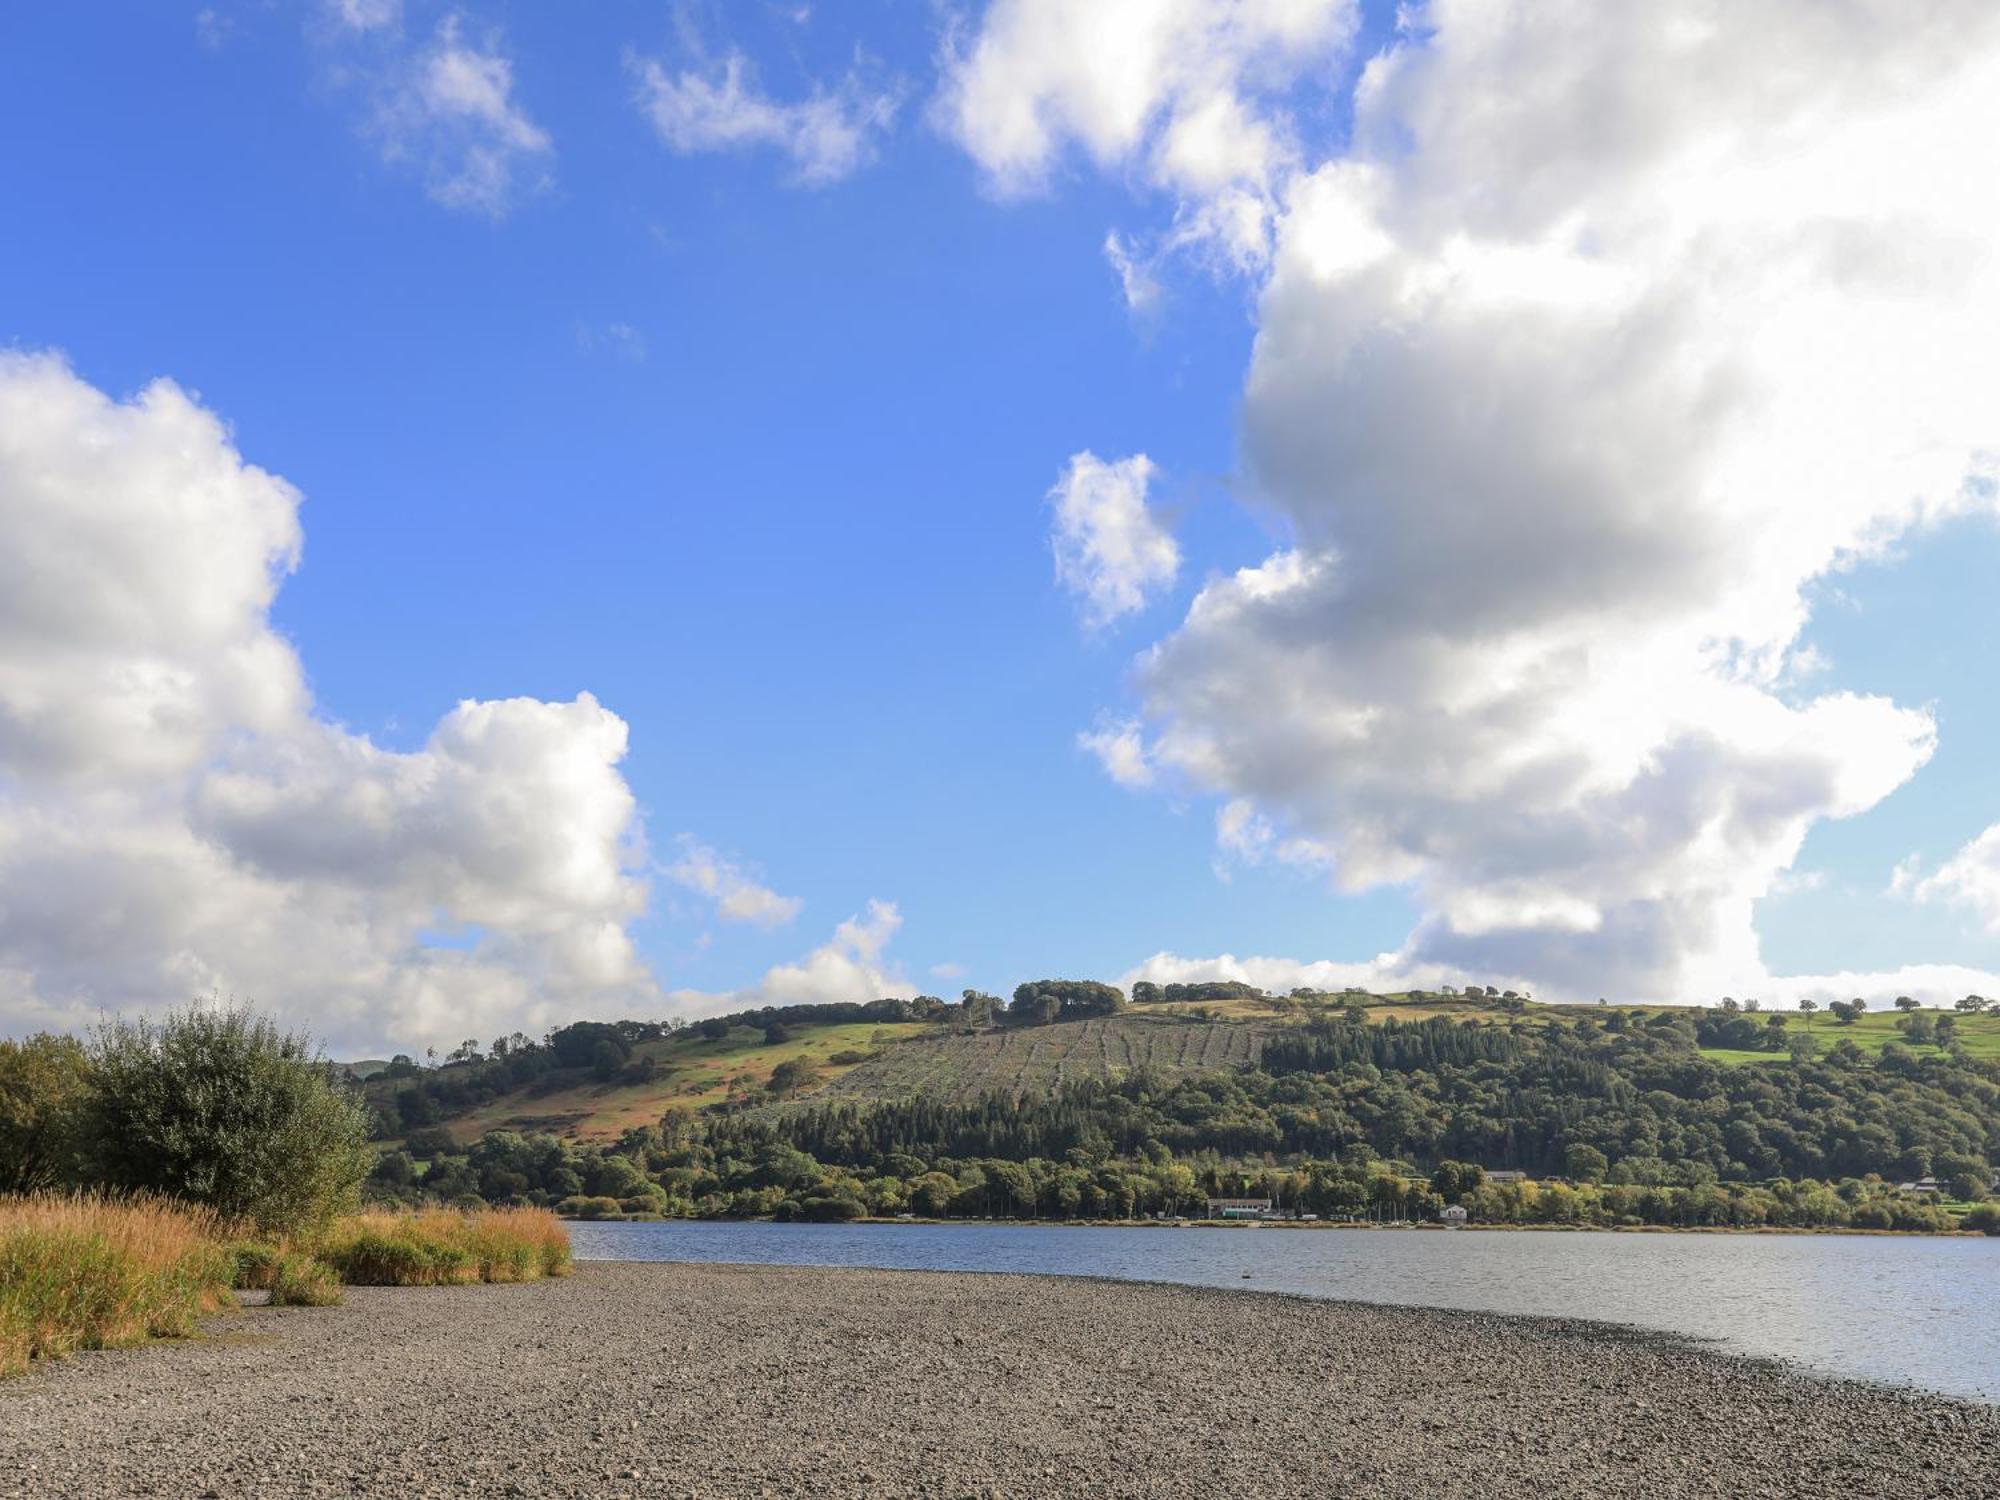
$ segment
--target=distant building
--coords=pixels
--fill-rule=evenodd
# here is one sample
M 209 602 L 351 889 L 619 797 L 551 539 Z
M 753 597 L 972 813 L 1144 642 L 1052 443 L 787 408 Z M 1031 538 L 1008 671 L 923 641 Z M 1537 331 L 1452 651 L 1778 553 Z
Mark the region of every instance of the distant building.
M 1207 1201 L 1207 1217 L 1216 1220 L 1243 1219 L 1257 1219 L 1267 1217 L 1272 1213 L 1273 1201 L 1267 1197 L 1255 1198 L 1212 1198 Z
M 1526 1180 L 1526 1172 L 1519 1170 L 1493 1170 L 1489 1169 L 1484 1171 L 1484 1181 L 1493 1184 L 1516 1184 Z
M 1461 1205 L 1447 1205 L 1439 1212 L 1439 1221 L 1451 1228 L 1463 1227 L 1469 1218 L 1468 1211 Z
M 1916 1180 L 1897 1184 L 1897 1191 L 1912 1194 L 1931 1196 L 1939 1196 L 1942 1190 L 1935 1176 L 1928 1175 Z

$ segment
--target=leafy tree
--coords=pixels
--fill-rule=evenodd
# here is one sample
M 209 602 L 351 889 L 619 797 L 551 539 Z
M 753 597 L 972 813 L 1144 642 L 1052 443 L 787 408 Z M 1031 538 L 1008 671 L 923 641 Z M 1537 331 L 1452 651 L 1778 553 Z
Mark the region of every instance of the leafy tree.
M 1570 1145 L 1566 1152 L 1566 1175 L 1576 1180 L 1586 1182 L 1600 1182 L 1609 1170 L 1609 1161 L 1603 1152 L 1585 1142 Z
M 41 1034 L 22 1042 L 0 1041 L 0 1192 L 20 1193 L 74 1183 L 80 1175 L 86 1113 L 91 1091 L 90 1065 L 83 1046 L 72 1037 Z
M 984 1029 L 992 1024 L 1002 1005 L 999 997 L 969 988 L 963 991 L 960 1007 L 963 1021 L 966 1026 L 977 1029 Z
M 766 1086 L 768 1091 L 777 1095 L 789 1094 L 808 1086 L 817 1079 L 816 1071 L 809 1061 L 801 1057 L 793 1057 L 780 1062 L 774 1069 Z
M 1446 1160 L 1439 1163 L 1431 1178 L 1431 1187 L 1443 1202 L 1456 1204 L 1478 1191 L 1485 1178 L 1484 1170 L 1478 1165 Z
M 629 1038 L 613 1023 L 582 1021 L 561 1028 L 549 1034 L 548 1045 L 556 1066 L 566 1068 L 602 1068 L 608 1058 L 613 1071 L 628 1058 L 633 1047 Z
M 1897 1021 L 1897 1028 L 1912 1046 L 1922 1046 L 1934 1044 L 1937 1039 L 1937 1026 L 1932 1017 L 1912 1012 L 1905 1015 Z
M 457 1149 L 456 1142 L 448 1130 L 432 1127 L 410 1131 L 405 1139 L 405 1148 L 414 1158 L 429 1159 L 451 1154 Z
M 1024 983 L 1016 988 L 1007 1018 L 1017 1024 L 1048 1024 L 1058 1019 L 1069 1020 L 1121 1012 L 1126 1004 L 1124 992 L 1113 986 L 1094 981 L 1052 979 Z M 1170 999 L 1176 986 L 1167 986 Z
M 1945 1188 L 1950 1197 L 1964 1201 L 1976 1201 L 1985 1197 L 1988 1190 L 1988 1180 L 1986 1175 L 1967 1172 L 1955 1175 L 1945 1180 Z
M 1894 1002 L 1895 1008 L 1906 1013 L 1914 1012 L 1920 1008 L 1920 1002 L 1909 996 L 1905 995 L 1896 997 Z
M 353 1202 L 372 1163 L 367 1115 L 356 1099 L 336 1083 L 332 1069 L 304 1033 L 289 1033 L 246 1009 L 193 1007 L 156 1022 L 114 1020 L 99 1030 L 90 1047 L 95 1082 L 90 1103 L 90 1128 L 98 1174 L 110 1186 L 158 1192 L 213 1206 L 227 1218 L 248 1220 L 267 1233 L 290 1233 L 312 1228 Z
M 945 1173 L 933 1171 L 924 1174 L 914 1183 L 909 1200 L 913 1211 L 927 1217 L 944 1217 L 949 1213 L 952 1202 L 960 1191 L 960 1182 Z

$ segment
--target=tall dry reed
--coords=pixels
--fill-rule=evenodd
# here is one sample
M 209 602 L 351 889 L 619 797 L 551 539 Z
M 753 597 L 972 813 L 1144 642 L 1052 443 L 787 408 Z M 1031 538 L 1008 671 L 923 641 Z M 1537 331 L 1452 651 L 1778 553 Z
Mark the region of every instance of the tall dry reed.
M 158 1198 L 44 1194 L 0 1198 L 0 1375 L 20 1373 L 34 1360 L 62 1358 L 79 1349 L 117 1348 L 155 1337 L 185 1337 L 193 1332 L 198 1316 L 229 1305 L 234 1262 L 212 1213 Z
M 313 1253 L 335 1268 L 343 1282 L 353 1285 L 413 1286 L 522 1281 L 568 1274 L 572 1266 L 567 1232 L 554 1214 L 540 1208 L 465 1210 L 371 1211 L 341 1218 L 312 1245 Z

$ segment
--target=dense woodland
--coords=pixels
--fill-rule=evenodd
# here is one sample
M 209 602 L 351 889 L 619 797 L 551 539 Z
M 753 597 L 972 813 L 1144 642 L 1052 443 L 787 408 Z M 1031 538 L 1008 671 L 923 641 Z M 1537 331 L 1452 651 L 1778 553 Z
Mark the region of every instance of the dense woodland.
M 570 1027 L 533 1046 L 498 1046 L 483 1064 L 414 1075 L 382 1129 L 408 1135 L 376 1168 L 377 1195 L 552 1202 L 577 1213 L 842 1218 L 905 1212 L 938 1217 L 1127 1217 L 1195 1213 L 1209 1194 L 1268 1194 L 1287 1210 L 1333 1218 L 1426 1218 L 1455 1200 L 1483 1221 L 1946 1228 L 1953 1222 L 1937 1205 L 1892 1190 L 1895 1183 L 1935 1173 L 1957 1199 L 1984 1199 L 2000 1156 L 2000 1068 L 1952 1048 L 1920 1054 L 1894 1042 L 1872 1058 L 1848 1041 L 1787 1047 L 1789 1062 L 1733 1068 L 1702 1057 L 1698 1045 L 1779 1047 L 1781 1029 L 1737 1007 L 1541 1021 L 1440 1018 L 1370 1022 L 1360 1006 L 1324 996 L 1316 1019 L 1273 1036 L 1255 1069 L 1166 1080 L 1141 1072 L 1021 1098 L 999 1093 L 969 1104 L 914 1097 L 676 1113 L 605 1148 L 501 1131 L 462 1151 L 423 1118 L 450 1097 L 584 1067 L 615 1078 L 645 1029 L 632 1023 Z M 925 1001 L 744 1013 L 726 1023 L 780 1029 L 834 1021 L 926 1019 L 973 1025 L 971 993 L 961 1007 Z M 1020 990 L 999 1024 L 1055 1025 L 1124 1005 L 1111 986 L 1049 980 Z M 1529 1183 L 1487 1183 L 1485 1170 L 1525 1172 Z

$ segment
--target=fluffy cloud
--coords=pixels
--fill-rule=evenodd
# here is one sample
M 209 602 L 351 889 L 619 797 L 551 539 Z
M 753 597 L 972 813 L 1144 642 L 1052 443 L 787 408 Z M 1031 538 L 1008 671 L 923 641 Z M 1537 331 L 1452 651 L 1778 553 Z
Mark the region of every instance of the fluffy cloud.
M 798 961 L 771 966 L 758 984 L 748 989 L 717 993 L 688 990 L 674 992 L 669 998 L 687 1015 L 716 1014 L 763 1005 L 779 1006 L 812 1003 L 861 1002 L 890 997 L 909 997 L 916 992 L 899 967 L 885 958 L 885 950 L 903 922 L 896 903 L 871 899 L 865 911 L 840 923 L 831 939 Z
M 498 218 L 506 214 L 524 193 L 547 185 L 554 145 L 548 133 L 527 114 L 515 97 L 512 64 L 495 37 L 470 38 L 459 15 L 447 15 L 427 44 L 408 54 L 398 49 L 378 64 L 378 97 L 373 126 L 386 158 L 412 164 L 423 173 L 429 195 L 441 205 Z M 350 23 L 357 30 L 393 29 L 395 9 L 364 2 L 345 6 L 345 11 L 365 17 L 382 16 L 381 21 Z
M 1927 523 L 1995 508 L 2000 306 L 2000 13 L 1973 0 L 1930 7 L 1676 4 L 1603 9 L 1439 0 L 1406 13 L 1404 34 L 1360 78 L 1347 151 L 1284 179 L 1244 410 L 1246 477 L 1289 538 L 1281 551 L 1202 590 L 1179 629 L 1140 659 L 1148 763 L 1177 782 L 1255 807 L 1274 849 L 1295 838 L 1325 850 L 1342 889 L 1406 883 L 1429 912 L 1400 959 L 1415 970 L 1511 975 L 1552 993 L 1690 998 L 1764 976 L 1751 915 L 1815 822 L 1868 809 L 1926 761 L 1935 737 L 1929 714 L 1875 697 L 1806 691 L 1799 642 L 1815 584 Z M 1032 174 L 1068 138 L 1114 165 L 1134 149 L 1162 92 L 1141 82 L 1120 93 L 1014 91 L 1023 104 L 962 137 L 992 171 Z M 1133 63 L 1139 79 L 1172 78 L 1203 63 L 1205 46 L 1181 40 L 1182 60 Z M 993 36 L 1025 7 L 995 7 Z
M 1156 467 L 1142 454 L 1107 463 L 1087 451 L 1074 455 L 1048 497 L 1053 510 L 1051 541 L 1057 581 L 1077 598 L 1087 623 L 1095 629 L 1143 608 L 1150 594 L 1173 583 L 1181 558 L 1176 542 L 1147 506 L 1147 492 Z
M 1096 729 L 1078 734 L 1077 746 L 1094 756 L 1114 782 L 1127 788 L 1138 789 L 1151 786 L 1155 779 L 1155 770 L 1145 745 L 1142 725 L 1136 720 L 1104 720 Z
M 871 899 L 865 911 L 839 924 L 832 939 L 796 963 L 775 966 L 767 972 L 757 991 L 770 1003 L 778 1005 L 819 1001 L 864 1001 L 893 995 L 906 996 L 913 992 L 898 970 L 886 963 L 883 951 L 903 923 L 896 903 Z
M 894 92 L 870 88 L 854 73 L 835 91 L 816 86 L 805 98 L 785 103 L 758 91 L 747 58 L 732 51 L 717 68 L 670 72 L 656 60 L 636 58 L 631 63 L 637 81 L 639 105 L 665 146 L 681 155 L 773 148 L 791 159 L 799 183 L 821 186 L 847 177 L 874 158 L 877 140 L 892 124 L 899 104 Z
M 1127 0 L 1082 6 L 1066 0 L 994 0 L 969 44 L 951 52 L 937 109 L 941 123 L 983 167 L 996 190 L 1009 196 L 1041 189 L 1073 143 L 1103 169 L 1137 168 L 1152 185 L 1175 195 L 1181 211 L 1170 243 L 1208 242 L 1242 265 L 1262 261 L 1276 194 L 1300 155 L 1286 98 L 1301 79 L 1327 66 L 1352 37 L 1357 12 L 1352 0 Z M 1114 257 L 1129 288 L 1146 285 L 1121 242 Z
M 1259 865 L 1273 862 L 1315 872 L 1329 871 L 1336 863 L 1332 849 L 1312 839 L 1296 836 L 1281 836 L 1269 820 L 1249 799 L 1238 797 L 1224 803 L 1215 814 L 1217 870 L 1226 880 L 1232 865 Z
M 626 931 L 645 903 L 637 809 L 617 767 L 626 750 L 626 725 L 593 700 L 460 702 L 416 751 L 387 751 L 316 716 L 293 648 L 271 628 L 267 610 L 300 548 L 296 491 L 238 456 L 219 420 L 171 382 L 159 381 L 127 403 L 110 400 L 50 355 L 0 355 L 0 619 L 0 1029 L 78 1025 L 104 1009 L 159 1007 L 214 990 L 271 1006 L 343 1047 L 436 1041 L 657 1004 L 658 994 Z
M 1906 892 L 1919 901 L 1940 902 L 1968 909 L 1989 932 L 2000 932 L 2000 824 L 1996 824 L 1979 835 L 1930 876 L 1916 880 L 1914 864 L 1899 866 L 1892 887 L 1898 894 Z
M 685 834 L 679 841 L 680 857 L 663 870 L 670 880 L 713 901 L 718 916 L 727 921 L 748 923 L 767 928 L 779 927 L 793 920 L 804 905 L 800 899 L 782 896 L 745 873 L 739 866 Z

